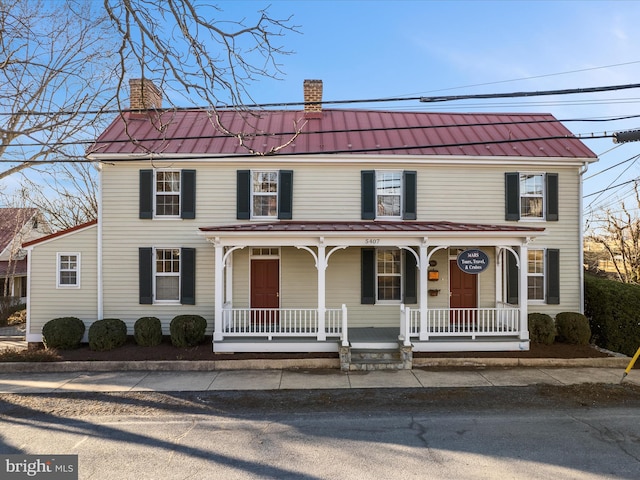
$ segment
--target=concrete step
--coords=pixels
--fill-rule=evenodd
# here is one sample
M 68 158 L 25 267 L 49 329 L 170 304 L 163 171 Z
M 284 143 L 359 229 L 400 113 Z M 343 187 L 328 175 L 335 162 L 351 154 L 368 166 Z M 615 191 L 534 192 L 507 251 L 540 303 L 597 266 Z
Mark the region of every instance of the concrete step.
M 401 354 L 398 349 L 351 349 L 351 361 L 349 367 L 350 370 L 372 370 L 395 369 L 404 369 L 405 366 L 402 360 Z

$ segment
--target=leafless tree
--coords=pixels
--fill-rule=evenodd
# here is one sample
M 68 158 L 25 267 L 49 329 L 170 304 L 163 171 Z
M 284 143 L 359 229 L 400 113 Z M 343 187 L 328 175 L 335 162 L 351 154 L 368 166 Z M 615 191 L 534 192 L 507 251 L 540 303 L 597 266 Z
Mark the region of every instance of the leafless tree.
M 599 220 L 595 223 L 598 227 L 593 228 L 589 238 L 603 247 L 616 271 L 618 280 L 625 283 L 640 284 L 640 219 L 638 215 L 640 208 L 640 192 L 637 183 L 635 189 L 635 208 L 628 208 L 623 201 L 620 205 L 620 212 L 615 212 L 609 209 L 605 211 Z
M 80 221 L 97 216 L 95 197 L 95 176 L 89 167 L 76 165 L 72 162 L 84 162 L 85 145 L 94 139 L 116 112 L 122 112 L 128 108 L 128 79 L 143 78 L 153 80 L 166 93 L 165 98 L 170 107 L 180 103 L 207 108 L 215 126 L 215 110 L 221 106 L 247 111 L 247 119 L 251 119 L 250 109 L 242 107 L 253 103 L 249 89 L 254 82 L 264 77 L 279 78 L 281 74 L 280 56 L 290 53 L 279 44 L 287 32 L 298 32 L 290 18 L 278 19 L 270 17 L 267 11 L 247 12 L 247 18 L 231 19 L 219 8 L 201 0 L 103 0 L 102 4 L 89 0 L 0 0 L 0 181 L 20 171 L 28 176 L 21 185 L 35 205 L 44 206 L 48 201 L 49 220 L 55 225 L 65 225 L 68 220 Z M 219 131 L 242 138 L 244 134 L 216 124 Z M 55 205 L 73 211 L 53 213 Z M 48 199 L 53 193 L 61 195 L 59 200 Z M 69 199 L 74 190 L 80 192 L 77 198 Z M 49 174 L 44 186 L 42 172 Z
M 111 72 L 104 67 L 113 62 L 108 59 L 115 49 L 108 47 L 109 18 L 90 1 L 74 0 L 51 2 L 32 0 L 0 0 L 0 163 L 0 180 L 35 165 L 82 160 L 83 150 L 77 143 L 96 134 L 96 122 L 101 118 L 97 113 L 108 104 L 108 98 L 113 96 Z

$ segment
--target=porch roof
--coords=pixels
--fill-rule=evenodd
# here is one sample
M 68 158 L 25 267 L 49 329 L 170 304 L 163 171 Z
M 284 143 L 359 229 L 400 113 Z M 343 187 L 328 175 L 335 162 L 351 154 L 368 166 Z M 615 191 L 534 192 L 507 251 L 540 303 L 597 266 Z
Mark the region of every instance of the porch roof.
M 527 227 L 519 225 L 480 224 L 468 223 L 459 223 L 444 221 L 363 221 L 345 222 L 335 221 L 331 222 L 293 221 L 280 221 L 264 223 L 260 222 L 201 227 L 199 228 L 205 235 L 209 234 L 258 233 L 262 235 L 271 232 L 277 234 L 296 233 L 318 233 L 325 234 L 335 232 L 339 232 L 359 234 L 376 233 L 398 233 L 427 234 L 436 232 L 451 233 L 487 233 L 494 234 L 503 233 L 507 234 L 533 235 L 542 233 L 545 229 L 541 227 Z

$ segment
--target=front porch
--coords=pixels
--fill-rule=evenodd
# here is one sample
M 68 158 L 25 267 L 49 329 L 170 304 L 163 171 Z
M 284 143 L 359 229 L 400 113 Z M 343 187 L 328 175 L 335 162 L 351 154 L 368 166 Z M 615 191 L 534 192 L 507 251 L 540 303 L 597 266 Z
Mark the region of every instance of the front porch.
M 429 308 L 425 319 L 421 320 L 420 309 L 401 305 L 398 311 L 397 327 L 348 327 L 348 307 L 325 309 L 323 327 L 319 321 L 320 315 L 316 308 L 287 309 L 266 309 L 236 308 L 226 305 L 223 309 L 222 331 L 214 336 L 213 349 L 218 352 L 339 352 L 340 348 L 369 349 L 389 349 L 409 347 L 414 351 L 436 352 L 528 350 L 528 336 L 527 325 L 521 322 L 521 310 L 516 306 L 504 305 L 494 308 L 463 309 Z

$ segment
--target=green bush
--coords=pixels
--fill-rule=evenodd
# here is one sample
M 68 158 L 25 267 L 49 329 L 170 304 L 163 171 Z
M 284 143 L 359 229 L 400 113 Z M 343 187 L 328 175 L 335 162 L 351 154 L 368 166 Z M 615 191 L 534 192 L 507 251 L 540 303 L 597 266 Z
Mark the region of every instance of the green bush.
M 599 277 L 586 273 L 584 286 L 585 300 L 585 313 L 588 318 L 594 341 L 600 347 L 632 357 L 640 345 L 640 285 L 625 284 Z
M 531 342 L 539 344 L 550 345 L 554 343 L 557 333 L 554 321 L 549 315 L 541 313 L 530 313 L 528 316 L 528 326 Z
M 80 344 L 85 331 L 85 326 L 81 319 L 74 317 L 60 317 L 49 321 L 43 326 L 42 333 L 43 344 L 49 349 L 69 350 L 77 348 Z
M 171 341 L 174 346 L 181 348 L 194 346 L 202 342 L 205 336 L 206 320 L 202 317 L 198 315 L 178 315 L 170 322 L 170 331 Z
M 137 344 L 143 346 L 154 346 L 159 345 L 162 341 L 162 329 L 160 320 L 155 317 L 142 317 L 137 320 L 134 325 L 134 338 Z
M 574 312 L 561 312 L 556 315 L 556 325 L 560 341 L 571 344 L 584 345 L 588 345 L 591 337 L 591 331 L 587 317 L 582 314 Z
M 98 351 L 108 351 L 126 344 L 127 334 L 127 328 L 125 323 L 119 319 L 103 319 L 95 322 L 90 326 L 88 333 L 89 346 L 91 350 Z

